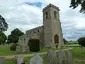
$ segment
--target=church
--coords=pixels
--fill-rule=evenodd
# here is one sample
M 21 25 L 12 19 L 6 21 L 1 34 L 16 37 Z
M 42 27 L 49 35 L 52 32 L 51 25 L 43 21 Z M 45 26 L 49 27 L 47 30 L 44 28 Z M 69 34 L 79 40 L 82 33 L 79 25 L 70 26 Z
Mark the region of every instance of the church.
M 60 48 L 64 46 L 63 37 L 62 31 L 61 24 L 59 16 L 59 11 L 61 10 L 57 7 L 51 4 L 47 5 L 43 10 L 43 26 L 40 26 L 26 31 L 26 33 L 24 35 L 20 36 L 18 42 L 18 46 L 16 48 L 17 51 L 23 51 L 21 52 L 29 51 L 29 47 L 28 44 L 30 39 L 39 39 L 39 43 L 40 49 L 45 48 Z

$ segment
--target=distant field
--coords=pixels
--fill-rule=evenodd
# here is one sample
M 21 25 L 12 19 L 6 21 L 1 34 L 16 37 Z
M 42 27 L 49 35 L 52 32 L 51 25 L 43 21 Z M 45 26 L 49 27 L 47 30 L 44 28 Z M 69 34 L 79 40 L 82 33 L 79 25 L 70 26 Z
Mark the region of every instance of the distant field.
M 80 45 L 78 44 L 67 44 L 64 46 L 69 47 L 80 47 Z

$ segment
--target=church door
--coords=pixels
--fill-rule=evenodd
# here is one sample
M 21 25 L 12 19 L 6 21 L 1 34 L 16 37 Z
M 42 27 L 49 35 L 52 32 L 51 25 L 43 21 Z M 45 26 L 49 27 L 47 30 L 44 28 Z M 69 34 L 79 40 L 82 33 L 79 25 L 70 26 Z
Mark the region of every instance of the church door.
M 58 48 L 59 40 L 59 36 L 57 34 L 54 36 L 54 40 L 56 47 L 57 48 Z
M 40 41 L 37 39 L 30 39 L 29 42 L 28 46 L 29 46 L 30 51 L 35 52 L 41 51 L 40 50 Z

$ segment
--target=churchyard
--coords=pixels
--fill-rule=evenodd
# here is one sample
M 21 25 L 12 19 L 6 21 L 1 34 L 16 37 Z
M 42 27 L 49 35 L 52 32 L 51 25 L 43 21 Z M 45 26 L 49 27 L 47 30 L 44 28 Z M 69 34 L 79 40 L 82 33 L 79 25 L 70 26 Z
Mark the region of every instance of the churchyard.
M 63 40 L 62 30 L 60 21 L 59 14 L 60 9 L 54 5 L 50 4 L 48 5 L 43 10 L 43 26 L 38 27 L 31 30 L 27 30 L 25 34 L 19 37 L 19 39 L 17 43 L 12 46 L 10 44 L 8 45 L 0 45 L 0 64 L 85 64 L 85 50 L 84 46 L 82 49 L 78 44 L 65 44 L 65 42 Z M 12 43 L 16 42 L 14 41 L 15 42 L 10 42 Z M 55 27 L 57 28 L 54 28 Z
M 67 47 L 64 49 L 63 50 L 65 53 L 64 53 L 61 51 L 62 53 L 60 53 L 58 49 L 56 49 L 57 52 L 56 53 L 53 51 L 52 50 L 49 51 L 49 49 L 43 49 L 38 52 L 36 52 L 36 55 L 34 54 L 35 52 L 25 52 L 23 53 L 23 52 L 10 51 L 9 47 L 10 47 L 10 45 L 4 45 L 4 46 L 2 45 L 0 46 L 0 50 L 1 52 L 0 52 L 0 56 L 11 56 L 11 55 L 14 55 L 16 56 L 20 54 L 34 54 L 33 56 L 25 56 L 25 57 L 23 55 L 20 56 L 24 59 L 22 59 L 25 62 L 25 64 L 30 64 L 30 62 L 33 57 L 36 57 L 36 55 L 39 56 L 43 59 L 43 64 L 47 64 L 48 61 L 51 60 L 50 62 L 55 61 L 51 59 L 55 59 L 55 58 L 53 58 L 53 57 L 56 57 L 56 60 L 58 63 L 57 64 L 59 64 L 59 59 L 58 59 L 60 54 L 60 57 L 62 57 L 66 59 L 66 58 L 69 58 L 71 60 L 71 57 L 72 57 L 72 61 L 74 61 L 74 64 L 85 64 L 85 60 L 84 60 L 85 59 L 85 50 L 84 49 L 81 49 L 81 47 L 72 47 L 72 45 L 74 46 L 74 45 L 77 45 L 78 46 L 78 44 L 68 44 L 68 48 L 73 48 L 71 50 L 72 51 L 72 56 L 71 55 L 69 55 L 70 53 L 64 50 L 67 49 Z M 17 60 L 18 60 L 17 57 L 14 58 L 10 58 L 10 59 L 4 59 L 4 60 L 2 60 L 0 59 L 2 61 L 4 62 L 4 64 L 17 64 Z M 50 54 L 47 53 L 42 55 L 37 55 L 37 53 L 49 52 Z M 64 57 L 63 53 L 64 54 L 67 55 L 68 54 L 69 56 L 71 56 L 71 57 L 67 57 L 67 56 Z M 52 54 L 55 56 L 51 57 Z M 50 53 L 50 51 L 52 51 L 53 53 Z M 64 60 L 64 61 L 67 61 L 67 60 Z M 49 59 L 50 56 L 51 58 Z M 71 45 L 71 47 L 70 46 Z M 69 54 L 68 54 L 69 53 Z M 2 58 L 3 59 L 3 58 Z M 62 59 L 61 60 L 62 60 Z M 55 63 L 56 63 L 56 62 Z

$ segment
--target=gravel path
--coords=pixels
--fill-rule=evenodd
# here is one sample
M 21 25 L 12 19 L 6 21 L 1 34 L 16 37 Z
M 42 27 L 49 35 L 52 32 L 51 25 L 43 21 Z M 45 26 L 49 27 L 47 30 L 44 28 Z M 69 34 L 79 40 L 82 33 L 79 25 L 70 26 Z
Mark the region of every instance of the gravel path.
M 37 54 L 42 55 L 47 53 L 48 52 L 44 52 L 40 53 L 36 53 L 30 54 L 25 54 L 13 55 L 4 56 L 0 56 L 0 57 L 4 57 L 5 59 L 9 59 L 16 58 L 18 56 L 22 56 L 26 57 L 29 56 L 29 57 L 34 55 Z
M 4 56 L 0 56 L 0 57 L 4 57 L 5 59 L 9 59 L 16 58 L 18 56 L 24 56 L 25 57 L 30 56 L 28 57 L 35 55 L 36 54 L 40 55 L 47 54 L 47 52 L 43 52 L 39 53 L 35 53 L 29 54 L 25 54 L 13 55 Z M 67 49 L 63 49 L 66 50 L 71 49 L 73 48 L 69 48 Z M 59 50 L 55 51 L 58 52 L 58 51 Z

